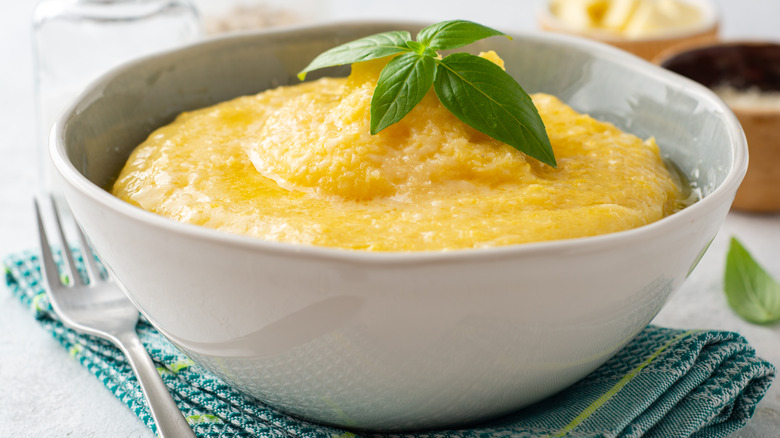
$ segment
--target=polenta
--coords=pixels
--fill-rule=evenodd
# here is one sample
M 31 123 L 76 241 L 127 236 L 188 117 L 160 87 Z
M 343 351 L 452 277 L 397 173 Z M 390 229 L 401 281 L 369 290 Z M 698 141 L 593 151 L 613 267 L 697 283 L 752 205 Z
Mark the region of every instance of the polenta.
M 181 114 L 174 122 L 153 132 L 132 154 L 111 189 L 116 196 L 146 210 L 180 221 L 272 241 L 370 251 L 415 251 L 464 249 L 583 237 L 631 229 L 663 218 L 684 206 L 682 188 L 666 168 L 654 139 L 644 140 L 575 111 L 550 94 L 531 95 L 544 122 L 559 166 L 549 167 L 461 122 L 441 105 L 432 90 L 404 119 L 373 136 L 369 132 L 371 96 L 385 59 L 355 64 L 349 78 L 326 78 L 238 98 L 206 108 Z

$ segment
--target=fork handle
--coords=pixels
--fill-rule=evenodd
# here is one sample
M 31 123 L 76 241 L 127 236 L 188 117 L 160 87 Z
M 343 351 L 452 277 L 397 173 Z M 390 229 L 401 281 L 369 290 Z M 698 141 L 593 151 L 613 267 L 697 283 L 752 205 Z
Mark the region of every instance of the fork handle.
M 173 399 L 159 374 L 155 365 L 134 330 L 116 334 L 116 341 L 122 350 L 135 373 L 145 396 L 153 418 L 157 426 L 158 436 L 163 438 L 172 437 L 195 437 L 195 435 Z

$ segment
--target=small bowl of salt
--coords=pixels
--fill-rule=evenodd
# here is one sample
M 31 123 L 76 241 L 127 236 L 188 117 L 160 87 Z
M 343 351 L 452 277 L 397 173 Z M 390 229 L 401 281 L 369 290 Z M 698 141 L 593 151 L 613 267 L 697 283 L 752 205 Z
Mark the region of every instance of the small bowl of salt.
M 780 123 L 780 43 L 752 41 L 730 41 L 674 48 L 659 55 L 653 60 L 658 65 L 694 80 L 710 88 L 726 102 L 738 118 L 745 132 L 748 143 L 750 162 L 746 176 L 736 195 L 733 207 L 740 210 L 756 212 L 780 212 Z

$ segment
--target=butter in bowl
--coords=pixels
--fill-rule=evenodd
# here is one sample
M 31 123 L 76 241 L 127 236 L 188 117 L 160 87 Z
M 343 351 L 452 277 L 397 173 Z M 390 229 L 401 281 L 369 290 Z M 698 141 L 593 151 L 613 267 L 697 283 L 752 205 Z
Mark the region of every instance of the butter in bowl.
M 655 61 L 659 65 L 696 81 L 710 88 L 724 100 L 738 117 L 747 137 L 750 157 L 748 172 L 738 191 L 733 205 L 735 209 L 754 212 L 780 212 L 780 173 L 775 169 L 780 160 L 780 43 L 753 41 L 732 41 L 727 42 L 680 47 L 661 54 Z
M 542 30 L 572 34 L 592 39 L 612 45 L 649 60 L 671 47 L 686 43 L 717 40 L 720 20 L 716 9 L 709 1 L 703 0 L 548 0 L 539 12 L 537 21 Z

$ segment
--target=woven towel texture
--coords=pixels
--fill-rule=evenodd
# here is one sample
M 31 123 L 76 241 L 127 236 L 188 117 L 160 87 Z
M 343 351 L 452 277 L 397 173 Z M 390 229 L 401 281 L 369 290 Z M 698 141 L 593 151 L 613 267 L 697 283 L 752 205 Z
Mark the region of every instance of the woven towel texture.
M 723 437 L 746 425 L 775 375 L 775 367 L 760 358 L 742 337 L 732 332 L 693 330 L 689 331 L 649 326 L 607 363 L 573 386 L 545 400 L 509 416 L 470 428 L 374 436 L 443 437 L 689 437 Z M 144 320 L 138 324 L 139 336 L 180 408 L 199 437 L 347 437 L 367 434 L 357 431 L 348 431 L 304 421 L 280 412 L 229 387 L 214 375 L 196 365 Z M 31 311 L 41 326 L 58 340 L 72 357 L 83 365 L 155 432 L 156 428 L 133 372 L 118 349 L 101 339 L 79 334 L 63 326 L 52 311 L 43 287 L 37 255 L 30 252 L 9 255 L 4 261 L 7 288 Z

